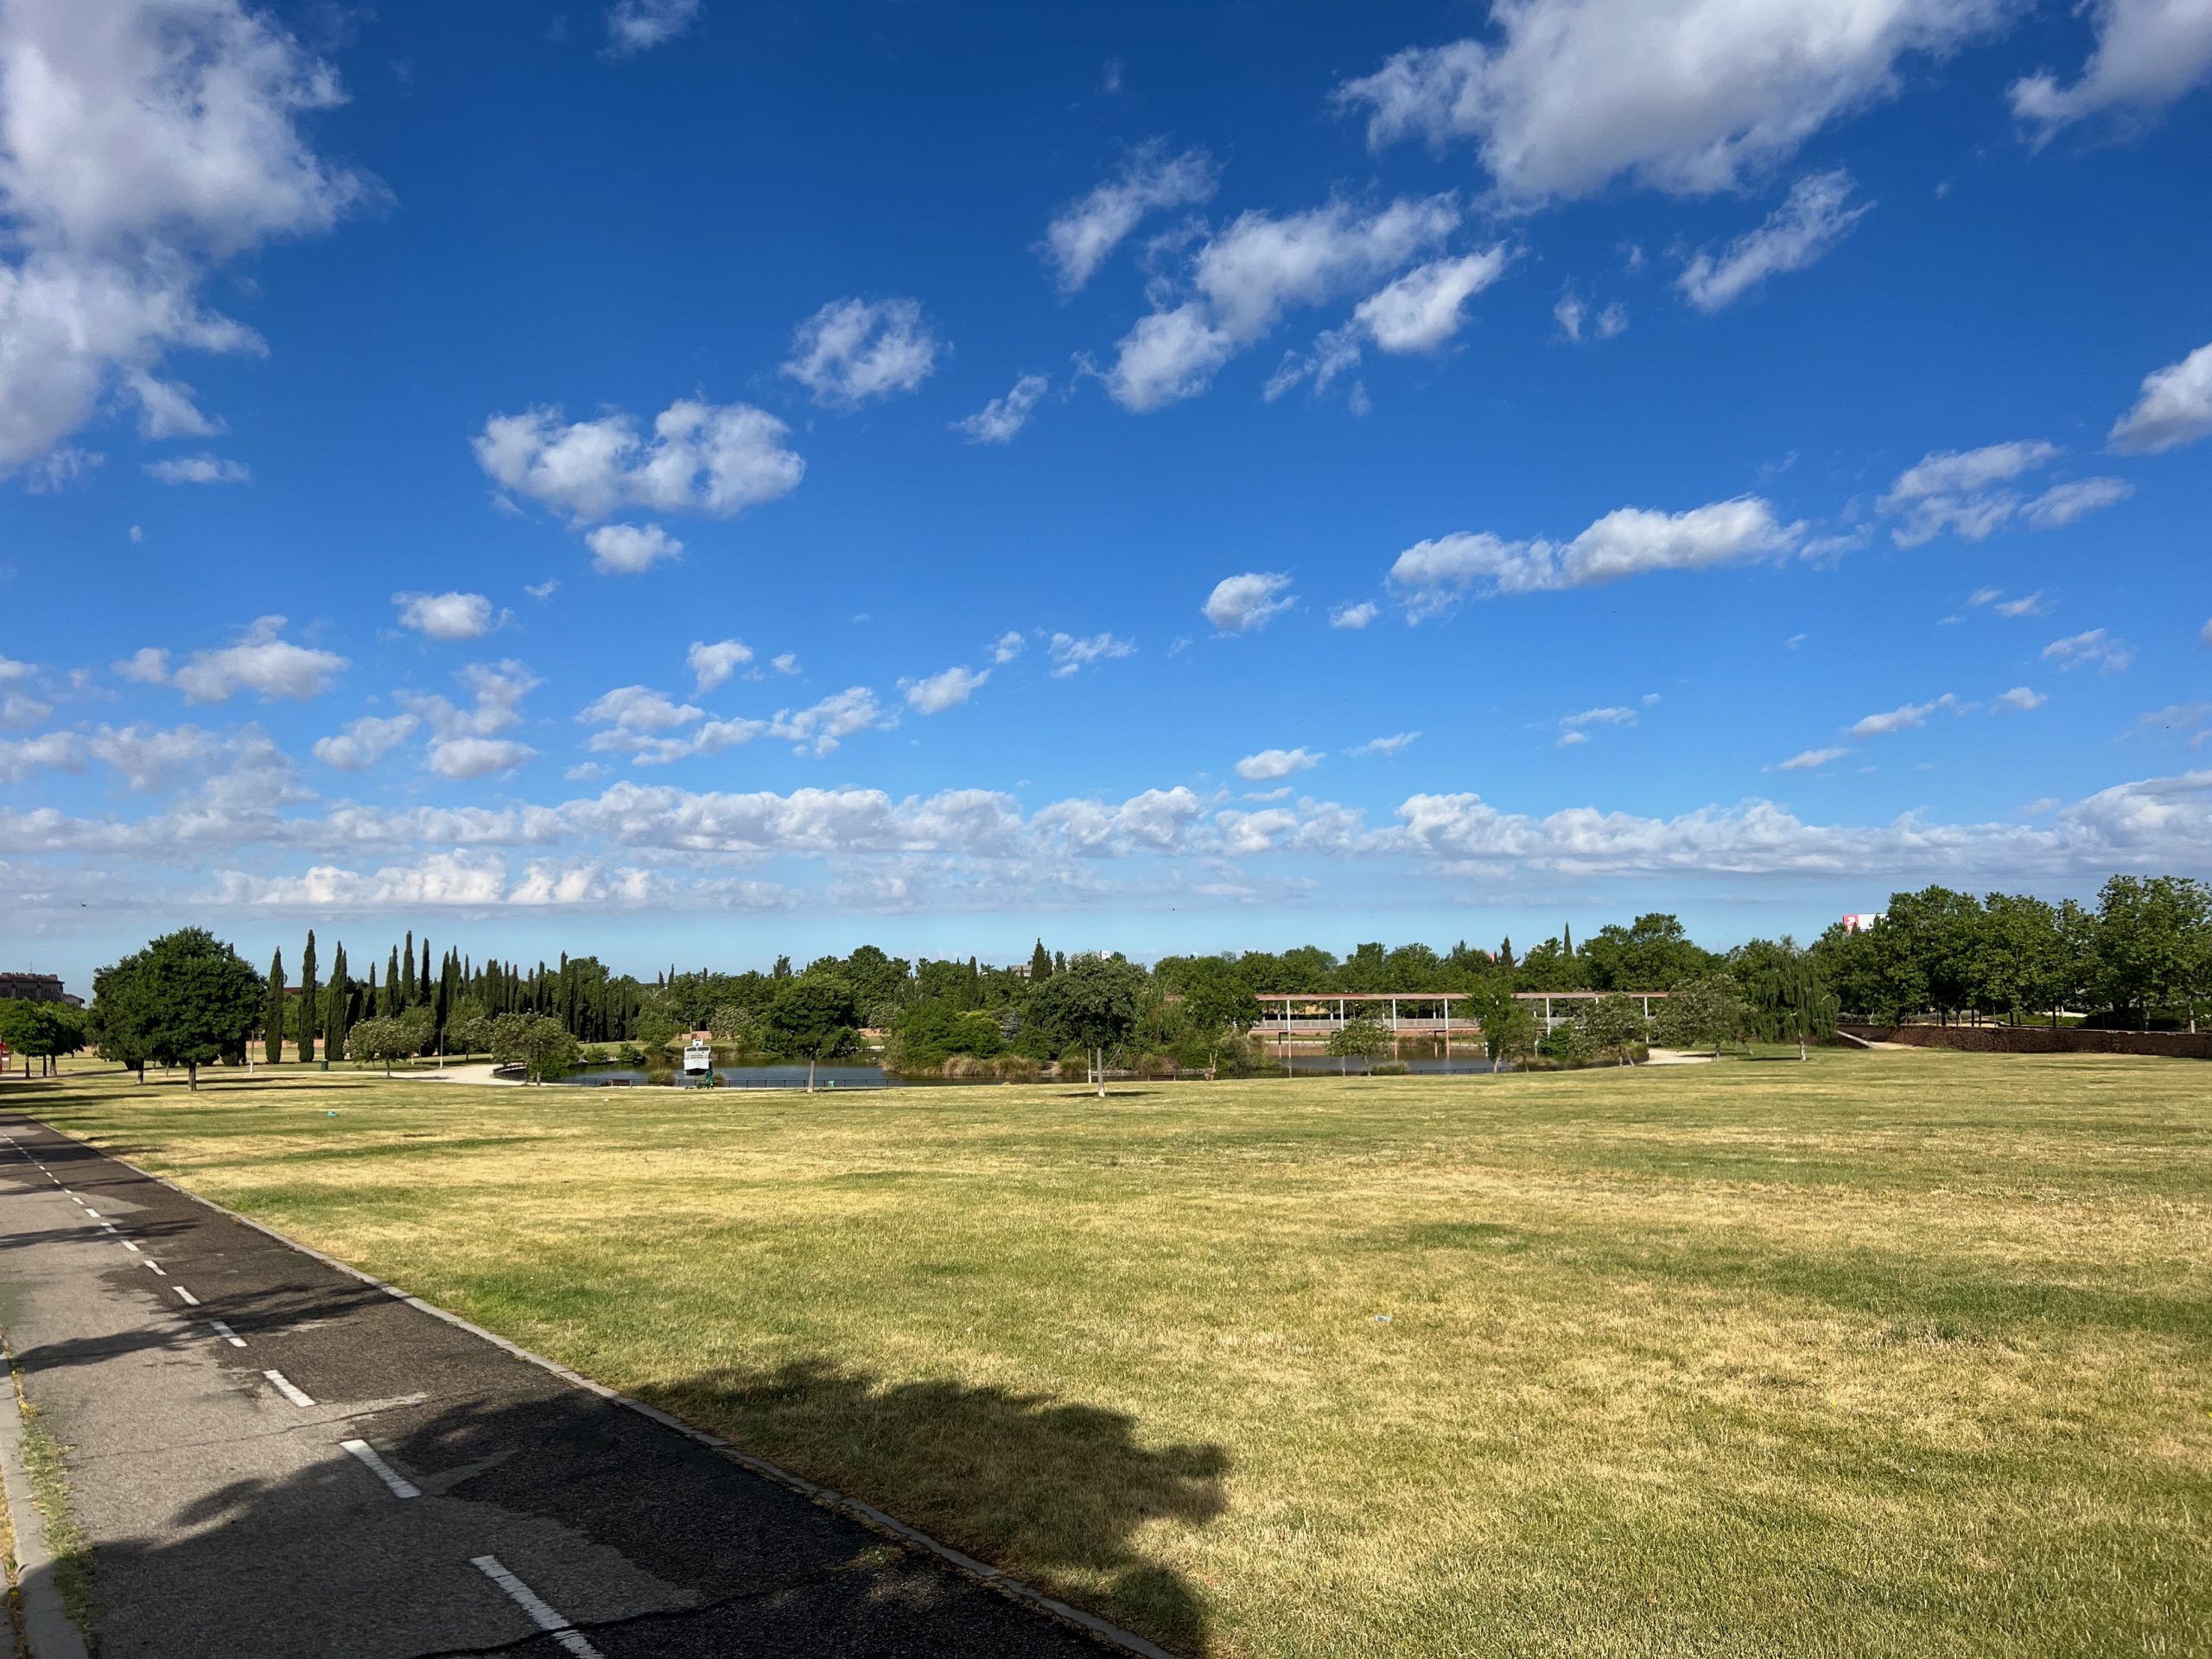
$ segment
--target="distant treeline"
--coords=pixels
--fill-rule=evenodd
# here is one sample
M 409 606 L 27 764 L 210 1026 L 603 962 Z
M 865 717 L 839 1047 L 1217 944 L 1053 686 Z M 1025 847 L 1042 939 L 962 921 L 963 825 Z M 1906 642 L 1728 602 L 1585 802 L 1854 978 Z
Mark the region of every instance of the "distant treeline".
M 1859 931 L 1836 925 L 1805 948 L 1787 937 L 1712 952 L 1691 940 L 1675 915 L 1654 912 L 1577 939 L 1568 928 L 1530 948 L 1360 944 L 1344 957 L 1314 945 L 1286 951 L 1163 957 L 1148 970 L 1112 957 L 1111 995 L 1130 1007 L 1122 1050 L 1205 1067 L 1255 1063 L 1247 1036 L 1266 995 L 1345 993 L 1448 993 L 1475 1011 L 1514 991 L 1645 991 L 1735 982 L 1755 1008 L 1784 1001 L 1889 1024 L 1911 1016 L 2078 1017 L 2122 1027 L 2188 1027 L 2212 1010 L 2212 889 L 2194 878 L 2113 876 L 2092 907 L 1999 893 L 1981 898 L 1938 887 L 1894 894 L 1882 919 Z M 1039 942 L 1026 964 L 993 967 L 971 958 L 905 960 L 871 945 L 797 968 L 785 957 L 766 971 L 664 970 L 649 981 L 614 973 L 592 956 L 529 964 L 434 947 L 410 932 L 357 976 L 340 944 L 325 969 L 310 931 L 290 982 L 281 951 L 270 964 L 253 1035 L 265 1058 L 345 1058 L 347 1032 L 366 1020 L 399 1022 L 418 1053 L 486 1052 L 501 1015 L 541 1016 L 583 1045 L 626 1045 L 658 1057 L 683 1033 L 707 1029 L 721 1046 L 769 1055 L 828 1056 L 853 1047 L 861 1029 L 880 1031 L 888 1063 L 931 1070 L 956 1058 L 1056 1060 L 1096 1046 L 1100 1024 L 1079 1008 L 1067 957 Z M 0 1003 L 0 1033 L 13 1032 L 19 1053 L 65 1052 L 99 1032 L 96 1016 L 88 1023 Z M 380 1027 L 380 1048 L 401 1039 Z

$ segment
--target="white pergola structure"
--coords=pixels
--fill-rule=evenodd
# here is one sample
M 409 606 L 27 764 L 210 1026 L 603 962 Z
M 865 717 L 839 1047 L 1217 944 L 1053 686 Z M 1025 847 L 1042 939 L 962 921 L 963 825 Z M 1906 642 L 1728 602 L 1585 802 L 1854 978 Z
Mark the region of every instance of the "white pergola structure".
M 1262 1018 L 1251 1028 L 1254 1037 L 1289 1042 L 1301 1039 L 1324 1043 L 1353 1017 L 1378 1017 L 1395 1035 L 1442 1038 L 1479 1036 L 1480 1021 L 1452 1014 L 1452 1004 L 1466 1000 L 1468 993 L 1332 993 L 1257 995 Z M 1612 994 L 1591 990 L 1513 993 L 1516 1001 L 1541 1005 L 1542 1028 L 1547 1033 L 1572 1019 L 1575 1005 Z M 1669 995 L 1662 990 L 1621 993 L 1640 1001 L 1645 1017 L 1649 1018 L 1652 1002 Z

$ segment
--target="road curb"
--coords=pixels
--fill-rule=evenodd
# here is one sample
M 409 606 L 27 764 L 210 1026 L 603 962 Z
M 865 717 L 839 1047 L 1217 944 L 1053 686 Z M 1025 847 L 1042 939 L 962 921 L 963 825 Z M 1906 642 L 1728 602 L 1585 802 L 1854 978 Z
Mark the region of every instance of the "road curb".
M 761 1477 L 768 1478 L 883 1535 L 928 1554 L 944 1566 L 1025 1607 L 1047 1615 L 1111 1647 L 1148 1659 L 1179 1659 L 1170 1650 L 1037 1589 L 860 1500 L 805 1478 L 645 1402 L 639 1401 L 309 1246 L 126 1160 L 82 1141 L 24 1114 L 40 1128 L 467 1333 L 607 1402 L 631 1411 Z M 34 1648 L 34 1659 L 85 1659 L 81 1641 L 74 1649 Z
M 61 1599 L 52 1555 L 45 1539 L 45 1517 L 35 1503 L 22 1448 L 23 1426 L 11 1353 L 6 1357 L 8 1402 L 0 1407 L 0 1488 L 4 1493 L 12 1533 L 24 1640 L 32 1659 L 87 1659 L 85 1639 L 69 1617 Z

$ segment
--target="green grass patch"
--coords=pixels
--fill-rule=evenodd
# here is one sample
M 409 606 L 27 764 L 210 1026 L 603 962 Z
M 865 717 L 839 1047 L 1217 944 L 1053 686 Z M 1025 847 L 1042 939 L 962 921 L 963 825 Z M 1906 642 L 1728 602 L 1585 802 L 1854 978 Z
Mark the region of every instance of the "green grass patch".
M 88 1076 L 19 1097 L 22 1104 L 405 1288 L 890 1511 L 1181 1650 L 1253 1659 L 1361 1656 L 2174 1655 L 2212 1650 L 2212 1070 L 2131 1057 L 1818 1052 L 1812 1059 L 1453 1079 L 1300 1077 L 1237 1083 L 927 1090 L 814 1096 L 467 1088 L 287 1073 L 197 1096 Z

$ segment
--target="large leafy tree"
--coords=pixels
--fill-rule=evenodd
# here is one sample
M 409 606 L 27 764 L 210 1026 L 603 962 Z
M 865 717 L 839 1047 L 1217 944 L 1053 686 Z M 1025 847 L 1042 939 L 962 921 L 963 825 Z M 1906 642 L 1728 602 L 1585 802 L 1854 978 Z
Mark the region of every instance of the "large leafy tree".
M 1617 993 L 1600 996 L 1585 1004 L 1571 1022 L 1569 1043 L 1573 1052 L 1587 1060 L 1611 1059 L 1623 1065 L 1632 1064 L 1635 1048 L 1649 1039 L 1649 1025 L 1638 1001 L 1625 995 Z
M 1653 1023 L 1656 1039 L 1667 1046 L 1688 1049 L 1709 1048 L 1717 1052 L 1725 1044 L 1741 1040 L 1751 1018 L 1742 986 L 1734 976 L 1724 973 L 1703 976 L 1676 983 L 1655 1014 Z
M 855 1041 L 857 1011 L 853 986 L 841 975 L 825 971 L 806 974 L 785 981 L 768 1005 L 766 1024 L 772 1041 L 780 1052 L 806 1058 L 808 1064 L 808 1092 L 814 1092 L 817 1062 L 849 1050 Z
M 492 1025 L 491 1053 L 496 1065 L 521 1065 L 529 1082 L 542 1084 L 550 1077 L 563 1075 L 575 1067 L 581 1052 L 575 1039 L 558 1018 L 530 1013 L 502 1014 Z M 428 1033 L 427 1020 L 419 1029 Z
M 2065 997 L 2068 978 L 2067 943 L 2057 909 L 2037 898 L 1993 892 L 1986 897 L 1971 949 L 1969 1005 L 1986 1014 L 2005 1014 L 2017 1021 L 2021 1013 L 2054 1010 Z
M 1219 1049 L 1224 1042 L 1241 1036 L 1260 1020 L 1262 1011 L 1252 991 L 1227 960 L 1218 957 L 1187 958 L 1181 965 L 1179 989 L 1192 1030 L 1207 1044 L 1209 1052 L 1217 1065 Z
M 1331 1033 L 1325 1051 L 1343 1062 L 1339 1071 L 1348 1071 L 1349 1058 L 1362 1058 L 1371 1062 L 1391 1054 L 1395 1047 L 1394 1033 L 1382 1022 L 1364 1016 L 1350 1019 Z
M 232 948 L 202 928 L 186 928 L 156 938 L 139 952 L 95 974 L 95 1003 L 103 1052 L 141 1067 L 146 1060 L 187 1067 L 190 1086 L 196 1090 L 198 1067 L 220 1059 L 243 1060 L 246 1041 L 262 1018 L 265 982 Z
M 359 1065 L 382 1065 L 389 1077 L 395 1062 L 412 1058 L 416 1052 L 416 1033 L 397 1017 L 376 1016 L 359 1021 L 348 1033 L 347 1053 Z
M 1751 1033 L 1767 1042 L 1796 1042 L 1800 1060 L 1806 1059 L 1808 1042 L 1832 1035 L 1839 1015 L 1838 1000 L 1823 978 L 1818 960 L 1787 938 L 1777 944 L 1761 941 L 1738 953 L 1738 975 L 1744 983 Z
M 23 1059 L 25 1077 L 30 1075 L 30 1060 L 39 1059 L 42 1074 L 51 1074 L 54 1058 L 82 1050 L 87 1040 L 87 1022 L 79 1011 L 64 1003 L 0 998 L 0 1040 Z
M 1088 955 L 1075 957 L 1032 995 L 1029 1014 L 1058 1045 L 1080 1046 L 1094 1058 L 1099 1098 L 1105 1095 L 1105 1058 L 1107 1051 L 1125 1043 L 1137 1023 L 1145 980 L 1143 970 L 1121 957 Z
M 1689 940 L 1679 919 L 1673 914 L 1649 912 L 1637 918 L 1627 927 L 1608 924 L 1585 942 L 1581 954 L 1587 964 L 1592 988 L 1627 992 L 1671 989 L 1678 984 L 1712 971 L 1713 956 Z
M 2151 1013 L 2160 1008 L 2184 1009 L 2194 1030 L 2196 1004 L 2207 996 L 2208 966 L 2212 964 L 2212 888 L 2195 879 L 2169 876 L 2139 877 L 2115 875 L 2099 891 L 2095 950 L 2101 991 L 2115 1010 L 2145 1027 Z

